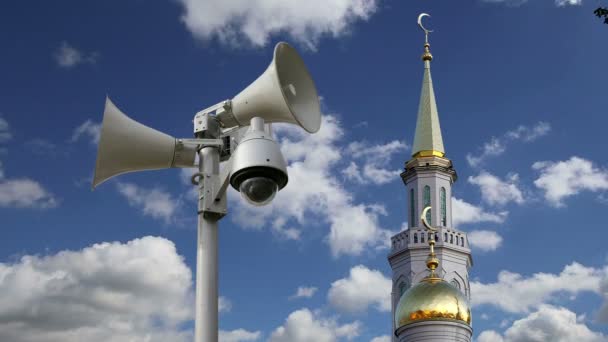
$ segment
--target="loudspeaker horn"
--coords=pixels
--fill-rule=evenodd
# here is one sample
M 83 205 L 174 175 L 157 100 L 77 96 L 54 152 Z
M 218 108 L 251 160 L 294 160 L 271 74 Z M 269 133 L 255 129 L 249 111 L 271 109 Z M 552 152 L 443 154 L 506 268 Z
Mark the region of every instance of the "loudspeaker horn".
M 101 130 L 94 176 L 92 186 L 93 188 L 112 177 L 124 173 L 143 170 L 149 170 L 176 167 L 190 167 L 194 166 L 195 150 L 189 151 L 173 137 L 146 126 L 130 118 L 117 108 L 110 99 L 106 98 L 104 114 Z
M 284 42 L 280 42 L 275 46 L 273 60 L 263 74 L 231 100 L 232 113 L 239 126 L 249 125 L 250 119 L 257 116 L 263 118 L 267 123 L 276 122 L 285 122 L 299 125 L 312 134 L 319 130 L 321 123 L 320 103 L 315 85 L 302 59 L 294 48 Z

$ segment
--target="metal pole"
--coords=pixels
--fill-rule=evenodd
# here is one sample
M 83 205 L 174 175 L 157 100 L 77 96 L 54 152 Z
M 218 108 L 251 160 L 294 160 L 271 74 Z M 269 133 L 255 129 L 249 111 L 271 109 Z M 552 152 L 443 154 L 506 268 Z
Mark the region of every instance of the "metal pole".
M 203 210 L 203 201 L 205 193 L 204 185 L 208 186 L 212 183 L 208 181 L 211 175 L 219 175 L 219 150 L 215 147 L 204 147 L 199 152 L 199 171 L 202 175 L 199 179 L 198 229 L 196 279 L 195 322 L 195 342 L 218 342 L 218 218 L 204 217 Z

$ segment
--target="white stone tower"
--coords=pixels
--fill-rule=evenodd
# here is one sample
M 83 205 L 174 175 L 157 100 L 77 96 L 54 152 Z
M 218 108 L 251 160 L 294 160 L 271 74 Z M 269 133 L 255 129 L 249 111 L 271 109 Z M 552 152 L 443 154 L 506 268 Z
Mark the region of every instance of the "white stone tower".
M 407 193 L 408 229 L 397 234 L 391 238 L 391 251 L 388 258 L 393 273 L 392 306 L 393 318 L 398 313 L 397 306 L 402 295 L 430 274 L 427 268 L 428 243 L 432 233 L 420 225 L 420 213 L 427 206 L 433 207 L 426 215 L 427 222 L 438 230 L 434 233 L 436 259 L 438 259 L 437 277 L 459 290 L 467 301 L 470 297 L 469 277 L 468 272 L 473 263 L 466 234 L 452 226 L 452 194 L 451 187 L 457 176 L 451 161 L 445 155 L 430 69 L 432 58 L 428 41 L 428 32 L 420 23 L 421 14 L 419 24 L 425 32 L 426 40 L 422 57 L 424 64 L 423 81 L 411 159 L 405 163 L 405 171 L 401 174 Z M 435 320 L 415 323 L 422 324 L 431 333 L 445 330 L 447 326 L 460 324 L 445 320 Z M 465 333 L 460 337 L 448 338 L 443 334 L 437 341 L 470 341 L 470 334 Z M 399 338 L 393 334 L 393 341 L 418 341 L 415 337 Z M 396 318 L 393 322 L 393 333 L 400 329 L 399 322 L 395 322 Z M 424 341 L 436 341 L 432 338 Z

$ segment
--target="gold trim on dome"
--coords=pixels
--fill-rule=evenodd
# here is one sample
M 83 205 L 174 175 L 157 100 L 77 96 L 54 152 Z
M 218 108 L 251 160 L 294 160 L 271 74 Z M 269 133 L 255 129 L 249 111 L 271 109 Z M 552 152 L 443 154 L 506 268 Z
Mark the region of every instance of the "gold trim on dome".
M 446 153 L 434 150 L 422 150 L 424 151 L 419 151 L 414 154 L 413 157 L 413 158 L 424 157 L 435 156 L 440 157 L 444 157 Z

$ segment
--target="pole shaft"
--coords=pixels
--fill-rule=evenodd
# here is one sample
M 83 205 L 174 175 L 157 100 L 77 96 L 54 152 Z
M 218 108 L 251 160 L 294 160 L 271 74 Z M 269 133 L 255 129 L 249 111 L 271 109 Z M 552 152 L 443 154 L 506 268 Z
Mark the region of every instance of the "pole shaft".
M 210 184 L 204 180 L 210 176 L 219 174 L 219 150 L 215 147 L 204 147 L 199 152 L 199 172 L 203 175 L 199 180 L 199 203 L 196 275 L 195 326 L 195 342 L 218 342 L 218 220 L 213 218 L 205 218 L 203 213 L 201 204 L 204 194 L 204 183 Z

